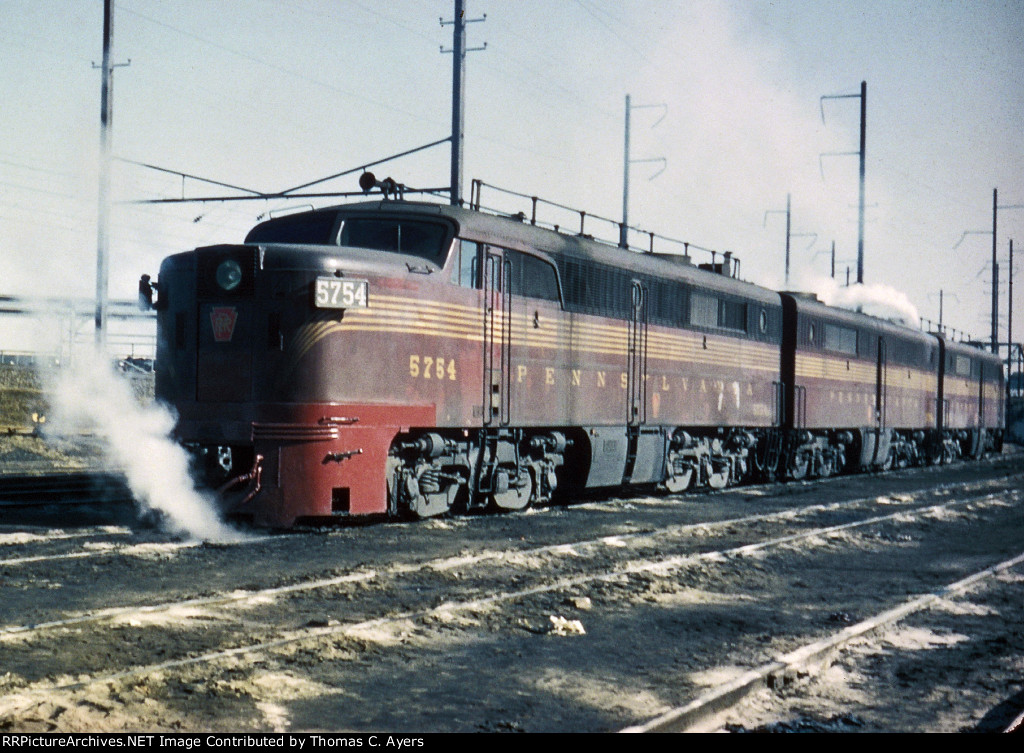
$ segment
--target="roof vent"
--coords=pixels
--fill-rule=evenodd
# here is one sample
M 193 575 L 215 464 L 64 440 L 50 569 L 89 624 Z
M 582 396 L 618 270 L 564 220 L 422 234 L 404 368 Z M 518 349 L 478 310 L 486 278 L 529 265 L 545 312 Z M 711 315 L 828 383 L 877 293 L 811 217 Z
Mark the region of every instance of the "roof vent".
M 785 294 L 802 300 L 819 302 L 818 295 L 812 292 L 794 291 L 781 291 Z
M 672 263 L 683 265 L 692 266 L 692 259 L 689 255 L 683 254 L 670 254 L 656 253 L 651 255 L 656 258 L 668 261 Z
M 700 269 L 729 277 L 733 276 L 733 268 L 732 252 L 727 251 L 723 253 L 721 262 L 703 263 L 699 265 Z

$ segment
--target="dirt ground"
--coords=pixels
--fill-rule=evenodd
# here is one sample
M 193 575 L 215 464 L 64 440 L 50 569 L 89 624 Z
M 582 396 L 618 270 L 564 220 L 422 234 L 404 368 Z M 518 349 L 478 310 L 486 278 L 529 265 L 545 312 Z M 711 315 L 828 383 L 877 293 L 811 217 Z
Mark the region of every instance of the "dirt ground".
M 613 732 L 670 710 L 749 669 L 1024 551 L 1024 454 L 978 464 L 832 479 L 826 483 L 774 485 L 672 499 L 658 495 L 590 499 L 579 504 L 514 514 L 311 530 L 282 534 L 248 531 L 240 542 L 202 545 L 167 535 L 124 508 L 78 511 L 73 519 L 63 507 L 4 516 L 0 537 L 0 731 L 182 731 Z M 708 728 L 729 731 L 961 731 L 989 729 L 1024 691 L 1023 567 L 1017 567 L 852 645 L 823 673 L 756 696 Z M 851 527 L 801 538 L 803 533 L 844 525 Z

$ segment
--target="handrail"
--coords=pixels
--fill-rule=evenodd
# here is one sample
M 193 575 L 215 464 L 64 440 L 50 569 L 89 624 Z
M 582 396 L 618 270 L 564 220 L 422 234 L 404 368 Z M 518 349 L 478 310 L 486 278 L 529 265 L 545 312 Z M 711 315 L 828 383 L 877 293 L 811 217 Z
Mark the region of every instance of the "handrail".
M 503 188 L 485 182 L 479 179 L 473 179 L 471 184 L 470 209 L 478 212 L 483 211 L 523 221 L 527 221 L 527 214 L 522 211 L 512 214 L 505 213 L 495 208 L 483 205 L 481 198 L 482 189 L 486 187 L 499 193 L 530 201 L 531 205 L 529 220 L 531 225 L 551 228 L 557 232 L 562 232 L 560 225 L 542 221 L 538 217 L 538 206 L 543 205 L 579 215 L 579 235 L 603 244 L 643 253 L 655 253 L 655 240 L 684 247 L 683 257 L 688 259 L 691 248 L 711 255 L 711 271 L 724 271 L 727 266 L 727 276 L 739 279 L 740 259 L 730 251 L 720 251 L 704 247 L 694 243 L 661 235 L 630 225 L 624 226 L 622 222 L 591 213 L 549 200 Z M 622 246 L 618 243 L 585 233 L 587 219 L 603 222 L 614 227 L 623 235 L 628 235 L 628 230 L 647 236 L 648 242 L 646 249 L 629 245 Z

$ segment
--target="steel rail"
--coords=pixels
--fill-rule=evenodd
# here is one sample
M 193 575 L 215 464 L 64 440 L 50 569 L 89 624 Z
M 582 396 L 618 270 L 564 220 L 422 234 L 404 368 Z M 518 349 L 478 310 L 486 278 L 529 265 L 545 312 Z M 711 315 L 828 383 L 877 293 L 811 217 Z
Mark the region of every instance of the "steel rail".
M 811 674 L 830 665 L 829 657 L 855 639 L 896 623 L 915 613 L 928 609 L 943 599 L 963 593 L 985 580 L 1024 563 L 1024 552 L 1010 559 L 984 569 L 929 593 L 916 596 L 897 606 L 842 630 L 824 639 L 807 644 L 758 667 L 708 692 L 687 704 L 669 711 L 644 723 L 622 729 L 623 733 L 683 732 L 693 729 L 696 725 L 709 722 L 755 692 L 785 684 L 786 680 L 797 674 Z
M 108 472 L 73 472 L 38 475 L 0 475 L 0 507 L 18 507 L 57 504 L 88 504 L 100 501 L 107 502 L 129 501 L 133 498 L 122 475 Z
M 355 636 L 367 630 L 455 613 L 476 611 L 500 604 L 549 593 L 568 590 L 596 583 L 612 583 L 633 576 L 677 570 L 690 565 L 748 556 L 760 551 L 804 540 L 824 537 L 844 531 L 892 520 L 903 523 L 908 513 L 926 514 L 958 505 L 971 504 L 996 495 L 988 494 L 981 497 L 923 506 L 912 510 L 902 509 L 889 514 L 773 538 L 728 549 L 679 555 L 665 558 L 636 560 L 614 570 L 566 577 L 538 586 L 496 593 L 483 597 L 461 601 L 447 601 L 431 608 L 407 610 L 384 617 L 373 618 L 356 623 L 322 626 L 312 626 L 290 630 L 271 640 L 215 650 L 153 664 L 143 665 L 58 685 L 26 689 L 18 694 L 23 699 L 57 691 L 71 691 L 94 685 L 148 675 L 166 670 L 186 667 L 244 655 L 257 654 L 304 641 L 335 637 Z M 236 600 L 259 598 L 259 592 L 247 592 Z M 295 586 L 281 588 L 281 593 L 295 590 Z M 23 634 L 34 626 L 24 626 L 18 630 Z
M 576 556 L 588 549 L 604 547 L 620 548 L 628 542 L 646 539 L 652 541 L 694 532 L 776 520 L 796 521 L 807 515 L 836 511 L 878 501 L 878 495 L 836 502 L 697 523 L 683 524 L 650 530 L 547 545 L 525 549 L 488 550 L 474 554 L 446 557 L 415 564 L 393 564 L 388 567 L 354 571 L 331 578 L 302 581 L 282 587 L 229 593 L 139 606 L 109 607 L 66 619 L 0 628 L 0 636 L 10 634 L 82 624 L 135 614 L 154 614 L 184 607 L 224 605 L 258 600 L 280 595 L 312 591 L 353 582 L 366 582 L 385 577 L 406 576 L 430 570 L 441 572 L 509 557 Z M 114 554 L 131 554 L 131 550 L 138 545 L 124 544 L 108 549 L 14 558 L 0 561 L 0 567 L 66 559 L 82 559 Z M 954 487 L 968 492 L 1001 482 L 995 480 L 961 483 L 957 482 L 925 490 L 929 494 L 949 493 Z M 276 536 L 265 536 L 229 544 L 235 546 L 280 539 Z M 172 545 L 179 550 L 199 548 L 199 541 Z M 934 506 L 932 502 L 918 507 L 904 507 L 898 512 L 909 512 Z M 992 495 L 991 493 L 966 501 L 977 501 Z M 951 505 L 965 500 L 954 500 Z

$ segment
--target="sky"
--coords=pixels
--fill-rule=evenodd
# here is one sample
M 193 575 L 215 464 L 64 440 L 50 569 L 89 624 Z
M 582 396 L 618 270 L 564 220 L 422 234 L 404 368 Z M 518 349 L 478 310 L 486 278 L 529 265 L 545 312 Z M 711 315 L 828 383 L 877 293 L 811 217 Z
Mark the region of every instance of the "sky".
M 839 283 L 856 274 L 858 174 L 858 151 L 860 99 L 820 99 L 857 93 L 867 81 L 865 281 L 889 297 L 901 296 L 924 317 L 937 321 L 942 290 L 944 324 L 989 339 L 993 189 L 998 189 L 997 253 L 1001 269 L 1000 340 L 1006 340 L 1008 240 L 1017 238 L 1014 340 L 1024 337 L 1024 18 L 1024 0 L 862 0 L 843 2 L 807 0 L 466 0 L 469 23 L 467 55 L 464 190 L 473 178 L 618 221 L 622 215 L 625 96 L 632 98 L 629 224 L 741 258 L 741 277 L 774 288 L 828 291 L 831 245 L 835 242 Z M 114 63 L 113 101 L 113 152 L 117 157 L 259 191 L 280 191 L 444 138 L 451 133 L 452 37 L 453 0 L 120 0 L 115 4 Z M 103 0 L 0 0 L 0 295 L 95 294 L 100 88 Z M 238 192 L 120 161 L 114 164 L 110 295 L 132 300 L 141 273 L 156 275 L 162 257 L 202 245 L 239 242 L 258 219 L 304 202 L 132 203 L 157 198 L 234 195 Z M 372 169 L 413 187 L 445 187 L 449 178 L 449 150 L 445 144 Z M 0 350 L 33 347 L 33 340 L 9 316 L 0 318 Z M 787 195 L 791 203 L 791 277 L 783 280 Z M 514 212 L 528 207 L 485 189 L 484 204 Z M 357 191 L 357 174 L 320 185 L 323 190 Z M 586 230 L 615 239 L 615 228 L 596 221 Z M 551 213 L 540 218 L 572 226 L 572 217 Z

